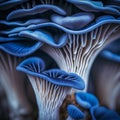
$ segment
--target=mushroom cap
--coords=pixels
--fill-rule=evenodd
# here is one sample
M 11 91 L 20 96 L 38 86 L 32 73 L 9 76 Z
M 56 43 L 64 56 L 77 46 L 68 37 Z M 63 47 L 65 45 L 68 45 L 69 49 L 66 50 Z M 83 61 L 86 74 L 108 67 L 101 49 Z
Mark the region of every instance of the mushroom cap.
M 120 15 L 120 13 L 118 9 L 111 6 L 106 5 L 105 7 L 102 1 L 88 0 L 66 0 L 69 2 L 73 4 L 79 8 L 81 10 L 88 12 L 88 11 L 91 12 L 101 12 L 109 14 L 118 15 Z M 113 2 L 110 4 L 113 4 L 114 0 Z
M 84 82 L 81 77 L 73 73 L 68 73 L 64 71 L 57 69 L 52 69 L 45 71 L 43 71 L 44 67 L 44 64 L 42 59 L 35 57 L 31 58 L 29 58 L 25 60 L 19 65 L 17 66 L 17 70 L 24 72 L 27 74 L 37 77 L 41 78 L 50 82 L 57 85 L 69 87 L 73 87 L 73 88 L 81 90 L 84 89 L 85 85 Z
M 109 110 L 109 109 L 102 106 L 94 108 L 94 113 L 93 120 L 120 120 L 120 115 L 118 115 L 115 111 L 111 110 Z
M 23 3 L 29 0 L 11 0 L 7 1 L 5 0 L 1 0 L 0 2 L 3 2 L 1 3 L 0 4 L 0 10 L 6 10 L 11 8 L 15 6 L 16 5 L 22 4 Z
M 75 96 L 77 103 L 81 105 L 82 107 L 86 109 L 90 109 L 91 108 L 99 105 L 98 99 L 93 95 L 89 93 L 79 92 L 75 94 Z
M 49 33 L 41 30 L 37 30 L 35 31 L 21 31 L 19 34 L 19 36 L 24 37 L 31 38 L 29 39 L 37 40 L 37 41 L 45 43 L 55 47 L 61 47 L 65 45 L 67 37 L 67 35 L 65 34 L 60 35 L 60 36 L 55 34 L 55 37 L 54 37 Z
M 45 22 L 46 23 L 38 24 L 33 26 L 27 27 L 26 29 L 29 30 L 29 29 L 38 29 L 39 28 L 39 29 L 44 29 L 45 27 L 48 27 L 49 28 L 49 27 L 52 27 L 64 32 L 63 32 L 70 33 L 70 34 L 83 34 L 87 32 L 89 32 L 93 30 L 96 28 L 105 24 L 110 23 L 112 24 L 112 23 L 115 23 L 115 24 L 120 24 L 120 19 L 119 18 L 116 18 L 114 16 L 111 16 L 111 15 L 104 15 L 104 16 L 101 16 L 95 19 L 95 21 L 94 22 L 91 22 L 87 26 L 84 26 L 82 27 L 80 26 L 81 24 L 77 26 L 79 28 L 80 27 L 81 29 L 76 29 L 74 30 L 74 29 L 70 29 L 62 25 L 58 24 L 58 22 L 54 20 L 55 22 Z M 74 24 L 70 26 L 73 26 L 73 28 L 76 28 L 74 27 L 74 24 L 76 25 L 77 23 L 73 22 Z M 70 21 L 66 22 L 67 24 L 70 24 Z M 19 31 L 22 31 L 22 28 Z M 57 17 L 57 16 L 54 16 L 54 17 Z M 57 19 L 57 18 L 54 18 L 54 19 Z M 76 22 L 78 22 L 77 19 Z M 9 31 L 9 34 L 11 31 Z M 56 24 L 55 22 L 57 22 Z M 81 14 L 81 13 L 78 13 Z M 61 17 L 61 16 L 58 16 Z M 12 31 L 12 32 L 14 32 Z M 53 19 L 53 18 L 52 18 Z M 79 21 L 80 22 L 80 21 Z M 24 29 L 23 29 L 24 30 Z M 50 32 L 50 31 L 49 32 Z
M 70 117 L 76 120 L 83 119 L 84 118 L 84 114 L 79 108 L 74 105 L 71 104 L 67 106 L 67 111 Z
M 34 41 L 30 39 L 23 38 L 17 37 L 0 37 L 0 49 L 12 55 L 17 56 L 19 57 L 28 55 L 32 53 L 38 49 L 42 46 L 42 43 L 40 42 Z
M 67 16 L 63 17 L 65 16 L 56 15 L 52 15 L 51 17 L 52 21 L 60 25 L 69 29 L 71 29 L 75 30 L 80 29 L 87 25 L 92 21 L 93 21 L 94 17 L 94 14 L 85 12 L 80 12 L 82 13 L 78 13 L 71 16 Z
M 2 28 L 0 31 L 2 37 L 5 36 L 13 38 L 20 37 L 39 41 L 39 42 L 48 44 L 54 47 L 63 47 L 67 42 L 67 33 L 74 34 L 83 34 L 87 32 L 89 32 L 100 26 L 105 24 L 110 23 L 120 24 L 120 16 L 119 5 L 116 5 L 120 2 L 119 1 L 111 2 L 112 3 L 104 6 L 103 4 L 104 2 L 89 0 L 79 0 L 81 1 L 75 0 L 67 0 L 68 6 L 69 8 L 73 3 L 72 7 L 74 8 L 70 14 L 68 13 L 66 8 L 64 9 L 59 7 L 59 4 L 52 5 L 50 4 L 41 4 L 39 5 L 36 3 L 33 8 L 24 9 L 20 9 L 20 8 L 16 10 L 11 8 L 15 6 L 19 5 L 29 0 L 19 0 L 7 1 L 7 2 L 2 0 L 2 4 L 0 4 L 0 10 L 4 11 L 8 11 L 10 8 L 10 12 L 7 12 L 5 15 L 1 16 L 3 20 L 1 21 L 0 22 L 1 25 L 6 28 L 3 32 Z M 4 20 L 6 19 L 10 21 L 8 21 Z M 59 32 L 54 32 L 57 30 Z M 51 29 L 55 29 L 54 31 Z M 103 13 L 105 14 L 100 14 Z
M 34 15 L 43 13 L 49 10 L 51 10 L 59 14 L 64 15 L 67 13 L 62 9 L 57 6 L 53 5 L 45 4 L 47 5 L 43 4 L 41 5 L 37 5 L 32 8 L 28 9 L 19 9 L 15 10 L 8 14 L 7 19 L 7 20 L 11 20 L 12 19 L 24 17 Z

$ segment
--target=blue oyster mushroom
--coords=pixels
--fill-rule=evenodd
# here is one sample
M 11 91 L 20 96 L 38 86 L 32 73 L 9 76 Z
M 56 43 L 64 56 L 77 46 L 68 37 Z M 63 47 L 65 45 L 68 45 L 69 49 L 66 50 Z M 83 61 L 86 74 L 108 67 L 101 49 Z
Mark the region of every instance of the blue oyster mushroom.
M 116 40 L 105 47 L 105 50 L 112 52 L 113 54 L 120 55 L 120 39 Z
M 2 11 L 6 11 L 6 14 L 3 15 L 0 21 L 1 28 L 5 28 L 4 29 L 0 29 L 0 36 L 4 38 L 5 43 L 7 38 L 7 41 L 9 38 L 10 42 L 13 38 L 13 42 L 16 38 L 16 41 L 18 40 L 18 41 L 16 45 L 15 45 L 11 46 L 9 43 L 9 49 L 15 48 L 13 47 L 18 45 L 19 48 L 21 44 L 21 48 L 23 47 L 25 43 L 23 43 L 24 35 L 26 37 L 24 38 L 30 39 L 31 42 L 29 42 L 31 49 L 31 51 L 33 51 L 33 47 L 35 52 L 37 46 L 37 48 L 43 44 L 41 42 L 43 41 L 51 45 L 55 46 L 53 45 L 64 46 L 62 45 L 66 43 L 62 43 L 66 40 L 66 36 L 65 33 L 61 35 L 62 34 L 58 35 L 54 36 L 54 37 L 45 31 L 39 29 L 39 25 L 41 24 L 49 21 L 48 14 L 47 17 L 43 14 L 49 13 L 51 10 L 50 15 L 53 11 L 53 13 L 57 13 L 61 15 L 65 15 L 66 13 L 65 11 L 57 6 L 48 4 L 39 4 L 39 5 L 34 1 L 28 2 L 27 0 L 23 0 L 20 2 L 19 0 L 16 0 L 12 1 L 7 1 L 0 4 L 1 9 L 0 9 L 2 13 Z M 11 6 L 18 6 L 18 9 L 11 9 L 10 10 Z M 31 38 L 34 40 L 38 40 L 40 42 L 34 41 L 32 42 Z M 5 6 L 8 6 L 8 10 L 4 9 Z M 27 5 L 27 8 L 21 8 L 25 5 Z M 1 46 L 2 50 L 4 45 Z M 21 37 L 21 41 L 19 42 L 19 41 Z M 30 55 L 32 52 L 29 52 Z M 62 41 L 61 43 L 58 41 Z M 37 16 L 41 15 L 40 16 L 40 17 Z M 31 7 L 32 4 L 32 9 Z M 9 10 L 10 12 L 7 11 Z M 55 40 L 58 39 L 60 40 Z M 27 54 L 26 52 L 25 55 Z M 32 19 L 31 17 L 32 15 Z M 40 37 L 41 35 L 41 39 Z M 23 53 L 24 55 L 24 52 Z
M 91 12 L 101 12 L 109 14 L 118 15 L 120 15 L 119 7 L 118 8 L 116 4 L 116 7 L 114 6 L 114 2 L 116 2 L 113 0 L 107 2 L 109 3 L 105 2 L 108 4 L 104 5 L 104 0 L 102 3 L 102 1 L 88 0 L 78 0 L 80 1 L 76 0 L 66 0 L 71 3 L 72 3 L 77 7 L 82 10 L 88 12 L 88 11 Z M 119 6 L 120 2 L 119 0 L 118 2 L 116 0 L 117 4 L 118 3 L 118 6 Z
M 53 26 L 58 29 L 67 33 L 67 37 L 66 41 L 68 41 L 64 44 L 65 45 L 58 48 L 58 46 L 54 46 L 46 44 L 39 48 L 51 56 L 56 62 L 60 68 L 68 72 L 72 72 L 76 73 L 82 77 L 84 79 L 85 83 L 85 91 L 87 90 L 88 80 L 88 75 L 92 64 L 94 60 L 97 55 L 103 48 L 105 46 L 110 42 L 120 37 L 120 13 L 119 8 L 120 7 L 115 4 L 114 3 L 112 7 L 112 1 L 110 6 L 107 6 L 107 2 L 105 8 L 101 6 L 105 2 L 91 1 L 76 1 L 68 0 L 66 1 L 67 5 L 68 6 L 63 8 L 66 10 L 66 15 L 59 15 L 55 14 L 51 15 L 51 21 L 43 24 L 39 25 L 39 28 L 42 29 L 45 27 L 49 27 Z M 86 9 L 89 11 L 86 11 L 76 6 L 81 4 L 81 6 L 83 2 L 83 6 L 88 5 L 90 9 Z M 94 11 L 90 11 L 93 9 Z M 94 12 L 95 10 L 98 12 Z
M 73 119 L 78 120 L 85 118 L 84 117 L 84 113 L 78 108 L 74 105 L 71 104 L 67 106 L 67 110 L 69 117 L 66 119 L 68 120 L 72 118 Z M 69 118 L 70 116 L 71 118 Z
M 0 3 L 0 10 L 6 10 L 11 8 L 20 4 L 22 4 L 27 1 L 29 0 L 11 0 L 5 1 L 7 0 L 1 0 Z
M 9 111 L 8 115 L 12 120 L 19 119 L 27 119 L 31 120 L 32 119 L 31 112 L 32 114 L 32 109 L 28 100 L 26 96 L 25 90 L 24 86 L 25 84 L 24 80 L 26 76 L 22 72 L 16 71 L 16 66 L 21 62 L 23 58 L 13 56 L 7 53 L 2 50 L 0 50 L 0 84 L 1 84 L 6 95 L 6 100 L 8 101 L 8 105 Z M 27 116 L 26 118 L 24 117 Z
M 85 109 L 88 109 L 90 112 L 91 116 L 93 116 L 94 108 L 98 107 L 99 106 L 99 102 L 97 98 L 93 95 L 89 93 L 80 92 L 75 94 L 76 100 L 79 105 Z
M 65 11 L 54 5 L 50 5 L 46 4 L 47 5 L 36 5 L 35 7 L 27 9 L 19 9 L 15 10 L 8 14 L 7 19 L 7 20 L 11 20 L 12 19 L 24 17 L 34 15 L 43 13 L 50 10 L 54 11 L 56 13 L 63 15 L 67 14 L 66 13 Z
M 51 120 L 59 120 L 59 109 L 62 103 L 66 96 L 66 95 L 70 93 L 72 88 L 75 88 L 80 90 L 84 89 L 84 83 L 82 79 L 77 75 L 73 73 L 68 73 L 58 69 L 52 69 L 45 71 L 44 72 L 45 65 L 43 60 L 39 58 L 35 57 L 31 58 L 28 58 L 18 65 L 17 70 L 21 71 L 27 74 L 35 93 L 38 106 L 39 110 L 39 120 L 41 119 L 46 120 L 44 119 Z
M 120 120 L 120 115 L 118 115 L 115 111 L 111 110 L 108 109 L 108 108 L 101 106 L 94 109 L 94 114 L 92 118 L 92 120 Z
M 20 57 L 28 55 L 34 52 L 38 49 L 44 44 L 42 43 L 37 41 L 33 41 L 30 39 L 23 38 L 17 37 L 0 37 L 0 51 L 2 50 L 9 54 Z
M 81 0 L 78 5 L 77 0 L 74 1 L 72 0 L 58 2 L 54 1 L 50 2 L 47 0 L 44 2 L 32 0 L 30 1 L 20 2 L 16 0 L 17 2 L 14 0 L 10 2 L 2 0 L 3 4 L 1 6 L 0 13 L 5 13 L 0 16 L 1 21 L 0 34 L 1 37 L 7 37 L 11 39 L 17 38 L 17 37 L 30 39 L 31 42 L 36 41 L 42 43 L 41 49 L 51 56 L 56 62 L 62 70 L 69 72 L 74 72 L 83 78 L 85 82 L 85 90 L 87 90 L 89 70 L 96 56 L 101 49 L 108 43 L 120 37 L 120 9 L 119 5 L 120 1 L 115 0 L 111 0 L 110 4 L 106 2 L 101 1 L 101 2 L 90 0 L 86 0 L 86 2 Z M 88 5 L 88 12 L 84 8 Z M 81 2 L 84 3 L 81 8 Z M 60 18 L 61 22 L 56 19 Z M 43 36 L 41 40 L 39 36 Z M 84 20 L 84 25 L 82 20 L 82 19 Z M 21 41 L 20 44 L 21 45 L 23 41 Z M 36 44 L 32 44 L 33 47 Z M 85 16 L 87 18 L 85 21 Z M 39 21 L 39 19 L 42 20 L 43 21 Z M 11 47 L 11 49 L 13 48 L 15 47 Z
M 99 106 L 99 102 L 97 98 L 93 95 L 89 93 L 79 92 L 77 93 L 75 93 L 75 99 L 78 104 L 83 108 L 89 110 L 89 111 L 92 117 L 93 115 L 94 117 L 94 112 L 95 108 Z M 67 120 L 71 120 L 71 118 L 76 120 L 79 119 L 77 120 L 84 119 L 85 119 L 86 115 L 85 117 L 85 113 L 80 110 L 81 109 L 76 106 L 71 104 L 67 106 L 67 109 L 69 117 L 68 116 Z
M 103 13 L 103 7 L 99 8 L 98 6 L 102 6 L 102 1 L 101 3 L 97 1 L 96 3 L 93 1 L 88 1 L 87 4 L 90 8 L 87 12 L 83 9 L 82 10 L 71 1 L 69 0 L 64 2 L 68 4 L 66 8 L 63 3 L 62 3 L 64 7 L 54 1 L 56 3 L 53 5 L 48 5 L 39 4 L 39 6 L 37 2 L 34 3 L 32 0 L 32 3 L 27 2 L 24 4 L 20 4 L 18 10 L 12 9 L 8 9 L 5 15 L 2 16 L 2 23 L 1 21 L 2 26 L 6 26 L 4 30 L 0 29 L 0 33 L 2 36 L 11 37 L 24 37 L 29 39 L 36 40 L 43 43 L 47 43 L 42 46 L 41 49 L 51 56 L 56 62 L 60 68 L 68 72 L 72 72 L 76 73 L 84 79 L 85 83 L 85 92 L 87 89 L 88 81 L 88 77 L 91 66 L 95 58 L 98 53 L 106 44 L 119 37 L 120 37 L 120 25 L 119 6 L 113 2 L 110 3 L 112 4 L 106 8 L 105 9 Z M 73 27 L 69 27 L 70 23 L 69 22 L 69 17 L 71 20 L 73 25 L 70 25 Z M 43 22 L 42 22 L 34 21 L 39 19 L 39 18 L 43 20 Z M 91 9 L 95 9 L 96 10 L 100 12 L 92 12 Z M 82 21 L 81 20 L 82 18 L 85 22 L 84 25 L 81 25 Z M 61 18 L 62 23 L 56 19 Z M 39 15 L 38 11 L 39 7 L 41 11 Z M 30 12 L 28 11 L 33 11 L 34 15 Z M 86 4 L 83 0 L 84 5 L 83 6 L 87 5 Z M 43 36 L 41 40 L 39 36 Z M 83 18 L 86 17 L 88 18 L 86 20 Z M 67 11 L 71 8 L 70 12 Z M 24 12 L 25 10 L 25 14 L 21 14 Z M 65 24 L 62 24 L 64 20 Z M 98 10 L 97 8 L 93 6 L 97 6 Z M 16 13 L 20 13 L 19 15 Z M 76 26 L 77 24 L 77 28 L 76 30 Z M 15 3 L 14 6 L 16 6 Z M 107 1 L 106 4 L 107 6 Z M 8 6 L 10 5 L 9 3 Z M 58 15 L 53 15 L 56 14 Z M 31 23 L 32 20 L 32 25 Z
M 99 105 L 98 99 L 93 95 L 89 93 L 79 92 L 80 93 L 75 93 L 76 100 L 79 105 L 86 109 L 91 109 L 89 108 L 95 107 Z

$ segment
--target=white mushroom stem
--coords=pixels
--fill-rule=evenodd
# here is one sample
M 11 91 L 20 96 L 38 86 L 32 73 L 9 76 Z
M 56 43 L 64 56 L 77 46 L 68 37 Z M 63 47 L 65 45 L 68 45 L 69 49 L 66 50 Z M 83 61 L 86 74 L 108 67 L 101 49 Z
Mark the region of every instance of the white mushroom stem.
M 30 106 L 25 94 L 24 83 L 25 74 L 24 74 L 20 72 L 16 71 L 16 66 L 20 61 L 20 59 L 16 57 L 14 57 L 2 51 L 0 51 L 0 82 L 5 91 L 8 101 L 10 108 L 10 113 L 11 117 L 15 118 L 15 116 L 18 117 L 16 116 L 20 117 L 22 115 L 26 115 L 30 114 L 31 110 Z
M 35 93 L 37 101 L 39 112 L 39 119 L 37 120 L 59 120 L 59 109 L 62 103 L 66 96 L 71 90 L 71 88 L 70 87 L 66 87 L 53 84 L 43 79 L 36 77 L 35 77 L 28 75 L 28 77 L 31 83 Z
M 44 45 L 41 49 L 51 56 L 56 62 L 61 69 L 66 71 L 69 72 L 73 72 L 81 76 L 85 82 L 85 92 L 87 89 L 88 83 L 88 79 L 89 71 L 94 60 L 99 51 L 109 42 L 110 42 L 116 38 L 120 37 L 120 26 L 116 24 L 108 24 L 101 26 L 95 29 L 90 32 L 83 34 L 76 34 L 78 35 L 72 34 L 74 35 L 68 34 L 68 41 L 66 45 L 64 47 L 60 48 L 56 48 L 48 45 Z

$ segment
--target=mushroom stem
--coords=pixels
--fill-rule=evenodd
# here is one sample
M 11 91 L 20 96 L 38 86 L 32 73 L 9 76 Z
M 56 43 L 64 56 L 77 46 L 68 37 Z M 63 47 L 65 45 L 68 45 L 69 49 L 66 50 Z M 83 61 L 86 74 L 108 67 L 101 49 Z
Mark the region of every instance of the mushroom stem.
M 38 105 L 39 113 L 39 119 L 37 120 L 59 120 L 59 109 L 62 103 L 66 96 L 71 90 L 71 88 L 69 87 L 67 87 L 56 85 L 45 80 L 41 78 L 30 76 L 32 75 L 28 75 L 28 77 L 31 83 L 35 93 Z
M 85 83 L 85 91 L 87 91 L 88 81 L 89 72 L 92 64 L 96 56 L 103 47 L 110 42 L 116 37 L 113 35 L 117 33 L 117 37 L 120 37 L 120 26 L 117 24 L 105 24 L 107 25 L 103 25 L 95 29 L 90 32 L 82 34 L 68 34 L 68 40 L 67 44 L 63 47 L 61 48 L 57 48 L 47 45 L 42 46 L 41 49 L 51 56 L 56 62 L 61 69 L 66 71 L 69 72 L 73 72 L 79 75 L 84 79 Z
M 0 82 L 4 89 L 7 97 L 10 109 L 10 116 L 12 120 L 17 118 L 17 119 L 21 118 L 25 115 L 29 115 L 31 111 L 31 109 L 29 103 L 25 95 L 24 86 L 24 81 L 23 81 L 25 77 L 25 74 L 24 74 L 20 72 L 16 71 L 16 65 L 22 60 L 18 59 L 20 58 L 14 57 L 2 51 L 0 51 Z M 23 120 L 22 118 L 21 120 Z

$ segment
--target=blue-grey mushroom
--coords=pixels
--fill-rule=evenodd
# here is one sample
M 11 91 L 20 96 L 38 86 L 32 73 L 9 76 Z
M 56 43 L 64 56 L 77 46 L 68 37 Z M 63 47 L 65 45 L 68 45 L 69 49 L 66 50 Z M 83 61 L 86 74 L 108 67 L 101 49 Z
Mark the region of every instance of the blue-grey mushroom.
M 26 1 L 28 0 L 22 1 L 17 0 L 12 2 L 7 2 L 3 1 L 0 11 L 6 11 L 6 14 L 4 16 L 0 16 L 2 21 L 0 23 L 2 26 L 6 26 L 4 30 L 0 30 L 2 36 L 11 37 L 24 37 L 30 39 L 33 41 L 38 41 L 44 44 L 40 48 L 52 57 L 57 63 L 60 68 L 68 72 L 73 72 L 81 76 L 84 80 L 86 85 L 85 90 L 87 90 L 88 82 L 88 77 L 90 69 L 95 57 L 102 48 L 107 44 L 113 40 L 117 39 L 120 35 L 120 10 L 119 6 L 120 2 L 118 1 L 112 0 L 109 2 L 89 0 L 78 0 L 80 1 L 74 0 L 69 0 L 56 2 L 55 0 L 46 0 L 36 1 L 37 0 Z M 13 8 L 13 6 L 17 6 L 17 10 Z M 4 6 L 8 6 L 5 10 Z M 39 19 L 42 20 L 43 21 L 39 21 Z
M 77 103 L 82 106 L 82 107 L 86 109 L 91 109 L 89 108 L 95 107 L 99 105 L 99 102 L 97 98 L 93 95 L 89 93 L 79 92 L 77 93 L 75 93 Z
M 68 116 L 67 120 L 72 120 L 73 119 L 77 120 L 84 119 L 84 114 L 79 108 L 74 105 L 71 104 L 67 106 L 67 110 L 69 117 Z
M 58 69 L 52 69 L 45 71 L 44 72 L 45 66 L 45 65 L 42 59 L 35 57 L 31 58 L 29 58 L 24 61 L 18 65 L 17 70 L 21 71 L 27 74 L 28 77 L 33 88 L 35 93 L 38 106 L 39 112 L 39 120 L 46 120 L 44 119 L 51 120 L 59 120 L 59 109 L 62 103 L 66 96 L 66 95 L 70 93 L 72 88 L 77 88 L 75 89 L 83 90 L 85 86 L 84 85 L 84 81 L 77 75 L 73 73 L 68 73 Z

